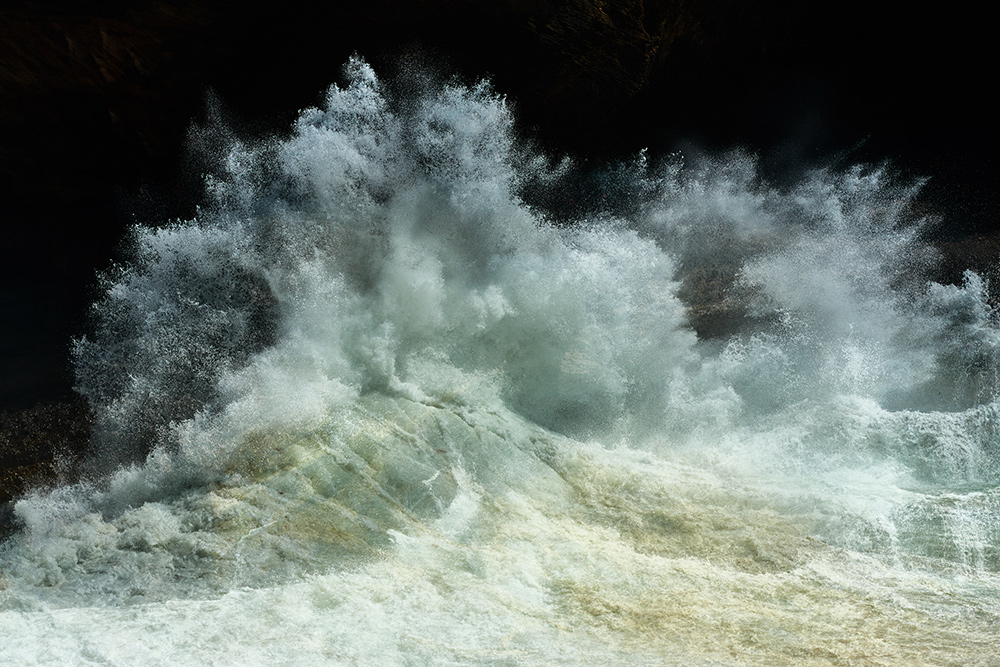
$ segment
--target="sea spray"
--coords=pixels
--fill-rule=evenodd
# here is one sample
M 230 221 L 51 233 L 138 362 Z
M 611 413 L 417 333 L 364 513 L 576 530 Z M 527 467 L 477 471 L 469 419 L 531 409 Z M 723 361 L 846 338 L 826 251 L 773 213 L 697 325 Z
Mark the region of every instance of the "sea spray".
M 230 659 L 389 664 L 610 663 L 730 664 L 989 663 L 1000 624 L 997 363 L 1000 332 L 986 282 L 972 272 L 957 287 L 928 281 L 935 255 L 923 240 L 929 226 L 908 205 L 920 184 L 901 182 L 887 166 L 816 171 L 781 189 L 760 178 L 753 156 L 740 152 L 686 162 L 679 156 L 598 167 L 549 160 L 520 138 L 509 105 L 489 88 L 420 78 L 420 85 L 386 86 L 356 57 L 320 108 L 303 111 L 289 136 L 253 142 L 210 128 L 200 130 L 205 145 L 227 137 L 206 179 L 207 201 L 193 220 L 132 230 L 132 257 L 105 276 L 90 334 L 74 345 L 78 387 L 94 409 L 99 456 L 92 481 L 23 498 L 15 507 L 23 529 L 3 544 L 0 601 L 6 633 L 0 655 L 21 661 Z

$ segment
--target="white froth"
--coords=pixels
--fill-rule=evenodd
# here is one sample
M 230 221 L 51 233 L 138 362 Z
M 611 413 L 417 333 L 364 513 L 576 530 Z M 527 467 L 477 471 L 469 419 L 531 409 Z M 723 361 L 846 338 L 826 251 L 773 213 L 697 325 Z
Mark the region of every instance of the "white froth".
M 79 388 L 95 409 L 103 478 L 21 499 L 14 510 L 24 529 L 0 546 L 0 658 L 18 664 L 303 664 L 992 664 L 1000 618 L 1000 511 L 997 400 L 1000 330 L 985 280 L 970 272 L 959 287 L 928 282 L 929 252 L 906 205 L 917 189 L 874 167 L 807 174 L 798 185 L 779 190 L 760 179 L 753 157 L 738 152 L 692 165 L 648 160 L 602 168 L 574 181 L 571 162 L 555 165 L 519 140 L 509 105 L 488 87 L 426 82 L 410 97 L 388 92 L 368 65 L 355 57 L 321 108 L 304 110 L 288 139 L 231 143 L 206 179 L 209 199 L 195 220 L 133 231 L 132 262 L 107 274 L 90 335 L 74 346 Z M 566 221 L 575 187 L 597 204 Z

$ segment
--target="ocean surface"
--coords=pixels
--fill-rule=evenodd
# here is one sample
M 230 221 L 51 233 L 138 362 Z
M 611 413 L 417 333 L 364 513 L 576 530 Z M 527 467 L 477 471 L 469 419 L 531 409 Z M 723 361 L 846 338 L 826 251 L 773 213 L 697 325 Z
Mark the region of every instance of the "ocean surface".
M 19 499 L 14 510 L 22 529 L 0 544 L 0 663 L 15 665 L 1000 665 L 1000 322 L 983 277 L 968 271 L 958 286 L 933 283 L 936 255 L 925 239 L 935 222 L 911 204 L 922 183 L 903 180 L 887 165 L 814 170 L 791 185 L 769 185 L 751 154 L 671 156 L 587 166 L 540 153 L 518 130 L 510 104 L 484 83 L 470 87 L 414 72 L 407 80 L 383 81 L 358 57 L 320 108 L 307 109 L 283 136 L 251 141 L 215 122 L 192 131 L 192 144 L 206 156 L 206 201 L 193 219 L 131 230 L 129 261 L 106 271 L 88 335 L 73 343 L 77 387 L 95 409 L 96 457 L 84 482 Z

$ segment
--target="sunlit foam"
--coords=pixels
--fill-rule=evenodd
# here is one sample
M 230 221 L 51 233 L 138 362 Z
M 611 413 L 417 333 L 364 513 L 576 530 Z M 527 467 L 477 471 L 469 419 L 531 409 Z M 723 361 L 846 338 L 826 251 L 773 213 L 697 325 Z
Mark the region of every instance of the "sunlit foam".
M 960 286 L 928 282 L 934 258 L 907 203 L 919 187 L 876 167 L 815 171 L 785 189 L 764 182 L 752 156 L 739 152 L 686 164 L 678 157 L 596 167 L 549 159 L 521 140 L 509 105 L 484 83 L 471 88 L 426 77 L 413 94 L 389 93 L 365 62 L 355 57 L 319 108 L 304 110 L 287 139 L 229 141 L 206 176 L 207 201 L 194 220 L 133 229 L 130 261 L 105 275 L 90 334 L 75 343 L 76 383 L 95 411 L 97 456 L 89 482 L 20 499 L 14 510 L 23 527 L 0 551 L 0 656 L 22 663 L 84 660 L 249 660 L 471 664 L 523 663 L 824 664 L 831 661 L 914 663 L 988 659 L 998 622 L 997 318 L 985 280 L 969 272 Z M 203 128 L 204 146 L 228 133 Z M 568 206 L 582 187 L 586 206 Z

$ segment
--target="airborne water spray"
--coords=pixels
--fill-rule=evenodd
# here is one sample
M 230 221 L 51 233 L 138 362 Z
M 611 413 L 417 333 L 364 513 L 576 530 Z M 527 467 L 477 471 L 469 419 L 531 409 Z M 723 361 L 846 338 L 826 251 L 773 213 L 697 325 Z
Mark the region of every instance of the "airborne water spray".
M 907 205 L 917 188 L 878 168 L 815 171 L 785 189 L 764 182 L 752 156 L 737 152 L 694 164 L 643 157 L 575 179 L 572 162 L 554 163 L 519 140 L 510 108 L 485 85 L 429 84 L 391 95 L 366 63 L 354 58 L 320 109 L 305 109 L 286 140 L 232 142 L 207 182 L 209 199 L 193 220 L 133 231 L 133 257 L 105 278 L 91 333 L 74 347 L 78 386 L 93 406 L 106 474 L 100 481 L 29 496 L 15 506 L 23 527 L 0 551 L 0 627 L 43 627 L 60 660 L 273 660 L 323 664 L 756 663 L 847 661 L 939 664 L 988 657 L 1000 622 L 997 376 L 1000 334 L 985 282 L 970 272 L 961 286 L 934 284 L 925 278 L 933 258 Z M 23 662 L 46 662 L 16 630 L 0 646 L 0 656 Z M 561 208 L 568 182 L 591 186 L 587 207 Z

